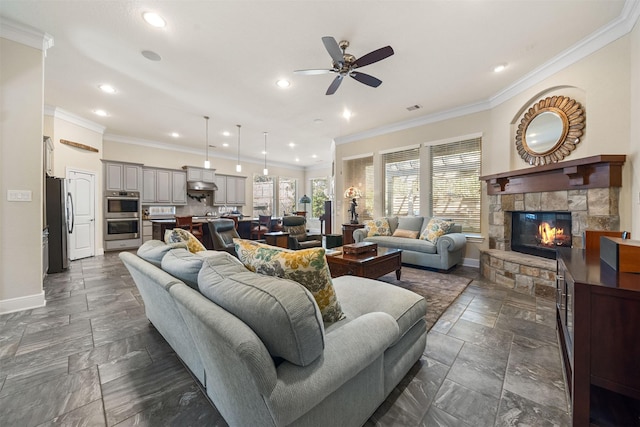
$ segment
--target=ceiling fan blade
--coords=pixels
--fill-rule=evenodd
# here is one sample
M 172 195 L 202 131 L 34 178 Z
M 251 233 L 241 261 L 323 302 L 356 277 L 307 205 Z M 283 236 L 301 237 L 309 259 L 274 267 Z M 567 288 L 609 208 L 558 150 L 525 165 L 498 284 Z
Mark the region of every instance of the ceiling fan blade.
M 381 83 L 382 85 L 382 81 L 370 75 L 363 73 L 355 71 L 352 71 L 349 75 L 356 80 L 364 84 L 375 88 L 376 87 L 380 86 Z
M 343 53 L 338 44 L 334 38 L 330 36 L 321 37 L 324 45 L 329 54 L 333 60 L 335 62 L 339 64 L 343 64 L 344 60 Z
M 394 52 L 390 45 L 385 47 L 378 49 L 367 54 L 359 58 L 354 62 L 353 67 L 363 67 L 370 64 L 377 62 L 390 56 L 394 54 Z
M 305 75 L 313 75 L 328 74 L 335 71 L 329 69 L 307 69 L 303 70 L 294 70 L 295 75 L 296 74 Z
M 330 95 L 334 94 L 340 85 L 342 81 L 343 77 L 343 75 L 338 75 L 333 81 L 329 87 L 326 92 L 326 95 Z

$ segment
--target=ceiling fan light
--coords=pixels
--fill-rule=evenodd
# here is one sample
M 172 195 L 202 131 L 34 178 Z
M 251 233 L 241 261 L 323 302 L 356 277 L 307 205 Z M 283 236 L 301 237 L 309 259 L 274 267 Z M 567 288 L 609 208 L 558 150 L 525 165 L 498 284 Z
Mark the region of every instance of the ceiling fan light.
M 288 80 L 284 79 L 279 79 L 278 81 L 277 79 L 276 85 L 281 88 L 287 88 L 290 86 L 290 82 Z

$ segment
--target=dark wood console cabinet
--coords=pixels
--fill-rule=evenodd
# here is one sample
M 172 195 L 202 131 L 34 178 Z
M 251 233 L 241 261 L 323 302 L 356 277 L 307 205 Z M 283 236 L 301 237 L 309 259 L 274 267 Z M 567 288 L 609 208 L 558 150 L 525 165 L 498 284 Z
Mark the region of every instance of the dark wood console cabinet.
M 574 426 L 640 425 L 640 274 L 618 273 L 601 260 L 598 251 L 588 253 L 580 249 L 560 248 L 558 252 L 557 291 L 556 301 L 558 334 L 570 399 L 570 411 Z
M 353 233 L 356 229 L 360 229 L 365 227 L 365 225 L 363 224 L 358 224 L 344 223 L 346 224 L 342 224 L 342 235 L 343 245 L 350 244 L 354 243 L 353 234 Z

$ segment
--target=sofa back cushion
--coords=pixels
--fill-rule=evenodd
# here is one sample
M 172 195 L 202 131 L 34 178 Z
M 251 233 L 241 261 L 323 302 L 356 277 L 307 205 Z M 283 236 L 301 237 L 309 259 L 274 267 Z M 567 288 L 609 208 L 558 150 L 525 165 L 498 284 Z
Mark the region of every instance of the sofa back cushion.
M 166 253 L 175 248 L 187 248 L 186 242 L 182 242 L 167 244 L 159 240 L 149 240 L 141 245 L 136 254 L 141 258 L 157 267 L 161 267 L 162 260 Z
M 200 290 L 205 296 L 247 324 L 258 336 L 273 357 L 279 357 L 299 366 L 307 366 L 319 357 L 324 349 L 324 327 L 321 315 L 311 293 L 298 283 L 285 279 L 248 272 L 235 273 L 220 279 L 221 274 L 207 258 L 198 276 Z
M 192 253 L 185 248 L 179 248 L 168 251 L 163 258 L 161 264 L 162 269 L 173 276 L 179 279 L 192 288 L 198 290 L 198 274 L 205 260 L 209 258 L 209 263 L 216 266 L 219 271 L 226 275 L 233 273 L 247 271 L 245 267 L 234 257 L 227 252 L 217 251 L 201 251 L 195 254 Z
M 397 229 L 400 229 L 418 232 L 419 235 L 422 230 L 424 217 L 420 216 L 399 216 L 398 219 L 398 224 Z
M 328 265 L 326 261 L 324 248 L 312 248 L 295 251 L 281 248 L 243 239 L 234 239 L 239 260 L 248 268 L 257 273 L 294 280 L 309 290 L 315 299 L 325 322 L 333 322 L 343 319 L 344 315 L 334 289 Z

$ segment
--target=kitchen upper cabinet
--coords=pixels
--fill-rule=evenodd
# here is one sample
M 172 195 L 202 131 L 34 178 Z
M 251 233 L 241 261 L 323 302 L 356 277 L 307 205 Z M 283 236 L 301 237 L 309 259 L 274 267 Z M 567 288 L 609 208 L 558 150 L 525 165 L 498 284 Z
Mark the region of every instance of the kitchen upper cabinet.
M 172 171 L 172 204 L 187 204 L 187 174 L 182 171 Z
M 215 175 L 215 183 L 218 189 L 214 193 L 214 205 L 226 205 L 226 187 L 227 177 L 224 175 Z
M 245 186 L 246 178 L 244 177 L 226 176 L 226 205 L 245 205 Z
M 104 162 L 105 182 L 105 190 L 110 191 L 142 191 L 142 167 L 140 164 L 136 164 L 117 162 Z
M 151 203 L 163 204 L 178 205 L 187 203 L 186 196 L 186 173 L 182 171 L 166 169 L 150 168 L 143 168 L 143 186 L 142 203 Z
M 215 169 L 207 169 L 188 166 L 184 166 L 183 169 L 186 169 L 187 173 L 187 180 L 190 182 L 198 181 L 202 182 L 211 183 L 217 182 L 215 180 Z

